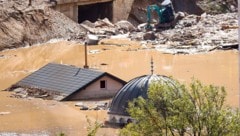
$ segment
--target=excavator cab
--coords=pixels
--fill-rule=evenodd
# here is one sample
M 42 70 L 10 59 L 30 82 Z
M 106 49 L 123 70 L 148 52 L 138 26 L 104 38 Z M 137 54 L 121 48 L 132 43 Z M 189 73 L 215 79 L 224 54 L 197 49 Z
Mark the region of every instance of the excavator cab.
M 154 10 L 157 13 L 158 17 L 158 24 L 157 22 L 156 27 L 163 26 L 163 27 L 165 26 L 167 27 L 169 23 L 170 25 L 172 21 L 173 22 L 175 18 L 174 13 L 173 7 L 171 1 L 169 0 L 164 0 L 161 4 L 149 5 L 147 8 L 147 24 L 146 29 L 152 29 L 151 22 L 152 24 L 152 16 L 151 14 Z

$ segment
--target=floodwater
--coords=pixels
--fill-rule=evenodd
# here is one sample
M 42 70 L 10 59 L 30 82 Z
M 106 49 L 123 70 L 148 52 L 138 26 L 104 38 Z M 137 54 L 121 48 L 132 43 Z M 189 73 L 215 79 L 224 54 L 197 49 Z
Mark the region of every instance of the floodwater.
M 212 84 L 225 87 L 227 91 L 227 104 L 235 107 L 239 105 L 239 90 L 238 86 L 239 80 L 238 66 L 239 68 L 238 57 L 238 51 L 234 50 L 224 51 L 217 51 L 192 55 L 180 55 L 164 54 L 153 49 L 140 46 L 139 43 L 126 40 L 107 41 L 111 43 L 115 42 L 120 43 L 124 46 L 112 46 L 108 45 L 88 46 L 88 63 L 90 68 L 97 69 L 108 72 L 126 81 L 138 76 L 149 74 L 151 70 L 150 65 L 151 58 L 153 58 L 154 64 L 154 74 L 170 76 L 184 83 L 189 83 L 193 77 L 201 81 L 206 84 Z M 96 111 L 88 112 L 83 112 L 78 110 L 74 107 L 69 106 L 69 103 L 62 103 L 51 101 L 44 101 L 39 99 L 27 100 L 12 98 L 10 98 L 10 92 L 0 92 L 0 112 L 10 112 L 9 115 L 0 116 L 0 120 L 1 124 L 0 128 L 0 132 L 6 131 L 11 132 L 30 132 L 34 130 L 38 131 L 49 130 L 65 131 L 69 134 L 86 134 L 86 115 L 91 115 L 90 117 L 94 119 L 96 114 L 100 117 L 103 122 L 107 117 L 105 112 L 96 113 Z M 72 65 L 83 67 L 84 63 L 84 48 L 82 45 L 72 42 L 67 42 L 63 41 L 61 42 L 44 44 L 44 45 L 18 49 L 14 50 L 8 50 L 0 52 L 0 90 L 6 89 L 6 88 L 50 62 Z M 109 129 L 105 128 L 100 130 L 101 134 L 117 135 L 116 129 Z M 1 125 L 3 121 L 5 125 Z

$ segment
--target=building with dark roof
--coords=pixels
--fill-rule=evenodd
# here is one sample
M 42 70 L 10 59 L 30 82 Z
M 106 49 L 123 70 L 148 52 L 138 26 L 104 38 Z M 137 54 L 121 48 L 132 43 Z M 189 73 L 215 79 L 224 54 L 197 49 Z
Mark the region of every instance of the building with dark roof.
M 150 84 L 154 82 L 155 81 L 162 83 L 166 83 L 174 85 L 174 81 L 170 78 L 162 75 L 156 75 L 152 74 L 154 75 L 146 75 L 134 78 L 135 79 L 130 80 L 127 84 L 123 86 L 113 99 L 108 113 L 109 117 L 109 121 L 110 123 L 125 124 L 132 120 L 127 111 L 128 103 L 134 99 L 139 97 L 140 96 L 146 99 L 147 97 L 148 87 L 149 89 Z
M 77 100 L 90 99 L 109 98 L 114 96 L 117 92 L 126 82 L 106 72 L 103 72 L 91 69 L 86 69 L 80 68 L 73 66 L 59 64 L 49 63 L 20 81 L 14 85 L 14 88 L 18 87 L 29 88 L 37 90 L 43 91 L 49 95 L 56 95 L 56 97 L 62 96 L 60 100 Z

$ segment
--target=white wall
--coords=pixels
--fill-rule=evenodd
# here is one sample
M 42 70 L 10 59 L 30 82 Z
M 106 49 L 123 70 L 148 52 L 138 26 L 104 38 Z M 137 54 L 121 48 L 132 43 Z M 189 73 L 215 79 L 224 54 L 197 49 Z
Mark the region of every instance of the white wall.
M 117 81 L 107 76 L 105 76 L 90 85 L 86 88 L 80 91 L 70 98 L 72 100 L 78 100 L 100 98 L 109 98 L 114 96 L 120 89 L 123 85 Z M 100 82 L 101 80 L 105 80 L 106 82 L 106 89 L 101 89 L 100 86 Z

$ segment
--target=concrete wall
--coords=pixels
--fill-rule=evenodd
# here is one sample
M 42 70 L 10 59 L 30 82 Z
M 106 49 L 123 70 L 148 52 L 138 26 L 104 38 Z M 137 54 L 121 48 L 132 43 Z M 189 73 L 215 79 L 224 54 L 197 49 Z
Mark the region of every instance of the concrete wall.
M 131 11 L 132 5 L 134 1 L 135 0 L 114 0 L 113 5 L 113 22 L 116 22 L 122 20 L 127 20 L 129 15 Z
M 113 97 L 120 89 L 120 88 L 124 85 L 119 82 L 107 76 L 105 76 L 103 77 L 92 84 L 88 86 L 88 87 L 83 90 L 80 91 L 70 98 L 72 100 L 82 100 L 87 99 L 102 98 L 106 98 Z M 101 80 L 105 80 L 106 82 L 106 87 L 105 89 L 101 89 L 100 86 L 100 82 Z
M 58 4 L 56 8 L 56 10 L 62 13 L 71 19 L 76 22 L 78 21 L 78 7 L 76 3 L 68 3 L 64 4 Z
M 76 22 L 78 22 L 78 6 L 81 5 L 86 5 L 98 3 L 109 2 L 113 0 L 57 0 L 57 3 L 56 10 L 64 14 L 68 17 Z
M 119 21 L 120 20 L 127 20 L 128 17 L 131 10 L 132 5 L 134 1 L 135 0 L 57 0 L 57 3 L 56 10 L 64 14 L 76 22 L 78 22 L 78 6 L 81 5 L 85 5 L 98 3 L 109 2 L 113 1 L 113 17 L 112 21 L 115 22 Z

